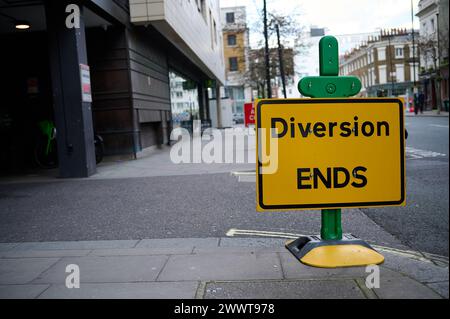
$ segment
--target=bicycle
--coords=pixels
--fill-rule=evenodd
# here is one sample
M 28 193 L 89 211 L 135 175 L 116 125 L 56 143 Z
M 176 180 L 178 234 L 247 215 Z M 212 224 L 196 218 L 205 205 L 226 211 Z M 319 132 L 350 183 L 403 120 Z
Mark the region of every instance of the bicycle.
M 35 144 L 34 153 L 34 157 L 35 161 L 40 168 L 50 169 L 58 167 L 58 159 L 57 150 L 56 133 L 57 135 L 56 127 L 51 120 L 44 120 L 38 123 L 39 133 Z M 94 140 L 96 163 L 99 164 L 103 160 L 104 152 L 104 145 L 103 138 L 95 133 L 94 136 Z

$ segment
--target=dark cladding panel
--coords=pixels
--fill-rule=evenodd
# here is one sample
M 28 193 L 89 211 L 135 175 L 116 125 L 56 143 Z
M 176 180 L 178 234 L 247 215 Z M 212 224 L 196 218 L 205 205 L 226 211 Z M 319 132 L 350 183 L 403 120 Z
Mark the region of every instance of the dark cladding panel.
M 134 153 L 133 142 L 133 133 L 121 132 L 112 132 L 108 134 L 102 135 L 105 145 L 108 145 L 108 151 L 105 155 L 111 156 L 112 155 L 121 155 L 132 154 Z
M 139 110 L 139 122 L 141 123 L 154 122 L 158 122 L 162 121 L 162 118 L 161 113 L 163 113 L 159 111 L 145 110 Z
M 154 33 L 142 27 L 136 27 L 129 31 L 128 35 L 129 41 L 130 69 L 134 107 L 138 109 L 161 110 L 170 110 L 170 93 L 168 75 L 169 69 L 168 69 L 165 45 L 157 37 Z
M 129 126 L 132 121 L 132 115 L 130 109 L 116 109 L 114 110 L 99 110 L 94 113 L 94 117 L 96 125 L 96 131 L 101 135 L 108 134 L 112 132 L 125 131 L 123 130 L 131 131 L 133 127 Z
M 99 28 L 87 29 L 88 49 L 88 55 L 91 71 L 93 98 L 92 107 L 96 133 L 103 137 L 105 145 L 105 155 L 128 154 L 133 153 L 134 148 L 133 137 L 133 125 L 131 97 L 128 64 L 128 55 L 126 46 L 125 29 L 122 27 L 110 27 L 106 30 Z
M 156 110 L 170 110 L 169 86 L 168 82 L 162 81 L 148 74 L 144 74 L 131 70 L 131 79 L 133 86 L 133 95 L 134 107 L 139 109 L 144 108 Z
M 146 148 L 151 146 L 164 144 L 163 143 L 164 141 L 162 131 L 161 133 L 162 127 L 162 123 L 160 122 L 150 122 L 152 123 L 147 123 L 141 124 L 141 138 L 142 148 Z
M 129 93 L 129 85 L 128 72 L 126 69 L 120 70 L 114 69 L 114 66 L 109 69 L 105 69 L 99 70 L 97 69 L 91 73 L 93 73 L 92 83 L 93 81 L 92 89 L 95 94 L 103 94 L 108 93 L 112 94 L 121 93 Z

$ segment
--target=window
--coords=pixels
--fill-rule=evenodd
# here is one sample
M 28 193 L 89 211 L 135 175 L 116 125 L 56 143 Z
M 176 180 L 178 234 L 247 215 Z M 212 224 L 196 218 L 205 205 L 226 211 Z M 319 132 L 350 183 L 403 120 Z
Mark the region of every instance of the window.
M 377 84 L 383 84 L 387 83 L 387 73 L 386 66 L 384 65 L 380 65 L 378 68 L 379 73 L 378 77 L 379 79 L 379 83 Z
M 403 64 L 397 64 L 396 67 L 396 78 L 397 82 L 403 82 L 405 81 L 405 77 L 404 66 Z
M 229 60 L 229 71 L 233 72 L 234 71 L 238 71 L 238 58 L 236 57 L 230 57 Z
M 417 81 L 419 78 L 419 68 L 418 63 L 410 63 L 410 81 Z
M 211 47 L 214 51 L 214 49 L 217 43 L 217 28 L 216 23 L 213 17 L 211 10 L 209 10 L 210 24 L 211 42 Z
M 396 47 L 395 50 L 395 58 L 403 58 L 403 48 L 401 47 Z
M 235 46 L 237 43 L 236 39 L 236 35 L 228 35 L 227 40 L 228 46 Z
M 215 20 L 213 18 L 213 34 L 214 44 L 217 44 L 217 25 Z
M 230 12 L 226 13 L 226 22 L 229 23 L 234 23 L 235 21 L 235 16 L 234 12 Z
M 378 51 L 378 61 L 382 61 L 386 60 L 386 49 L 384 46 L 383 48 L 379 48 L 377 49 Z
M 207 19 L 207 13 L 205 0 L 198 0 L 196 1 L 198 10 L 202 15 L 205 20 Z

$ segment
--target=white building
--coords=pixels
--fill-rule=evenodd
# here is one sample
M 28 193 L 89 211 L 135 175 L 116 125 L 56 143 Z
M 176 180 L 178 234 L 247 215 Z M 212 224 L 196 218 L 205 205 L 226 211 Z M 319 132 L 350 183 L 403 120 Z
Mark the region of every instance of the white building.
M 407 98 L 412 97 L 414 82 L 418 80 L 418 58 L 413 49 L 412 35 L 410 30 L 404 29 L 392 29 L 390 30 L 382 30 L 380 34 L 376 37 L 370 37 L 364 42 L 340 58 L 340 74 L 345 76 L 350 75 L 358 77 L 363 85 L 359 96 L 403 96 Z
M 219 0 L 193 0 L 189 1 L 169 0 L 130 0 L 130 7 L 131 23 L 143 25 L 150 24 L 156 28 L 160 33 L 170 40 L 178 49 L 195 62 L 197 66 L 211 78 L 216 79 L 221 83 L 225 83 L 225 78 L 222 41 L 220 26 L 221 25 L 219 5 Z
M 449 96 L 448 83 L 449 72 L 448 67 L 449 29 L 448 13 L 449 14 L 448 0 L 420 0 L 418 6 L 418 11 L 416 15 L 420 21 L 420 37 L 419 41 L 420 61 L 420 78 L 421 88 L 425 95 L 425 107 L 431 110 L 435 108 L 439 110 L 446 105 L 448 111 Z
M 420 62 L 421 66 L 424 70 L 435 69 L 435 62 L 437 67 L 439 67 L 439 62 L 437 58 L 438 53 L 437 50 L 438 32 L 437 34 L 438 26 L 439 0 L 420 0 L 418 6 L 418 11 L 416 15 L 419 19 L 420 23 L 420 39 L 421 47 Z M 424 45 L 428 42 L 431 46 Z

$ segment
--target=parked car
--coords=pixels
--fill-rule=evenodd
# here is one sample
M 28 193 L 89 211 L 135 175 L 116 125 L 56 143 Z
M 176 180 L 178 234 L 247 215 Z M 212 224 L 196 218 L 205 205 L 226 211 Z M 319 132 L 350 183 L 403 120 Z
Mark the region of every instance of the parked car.
M 233 116 L 233 122 L 236 124 L 243 124 L 244 122 L 244 117 L 243 113 L 234 113 Z

